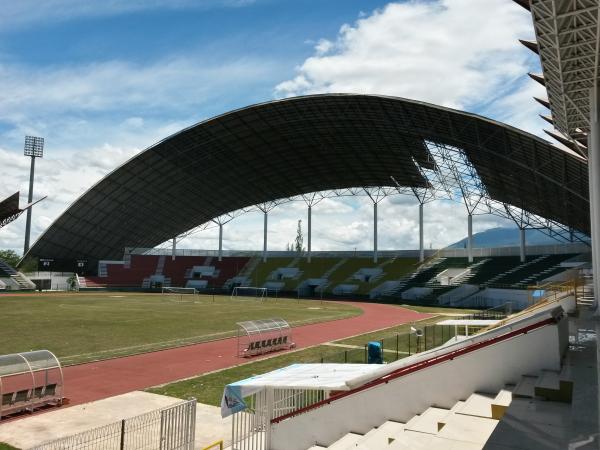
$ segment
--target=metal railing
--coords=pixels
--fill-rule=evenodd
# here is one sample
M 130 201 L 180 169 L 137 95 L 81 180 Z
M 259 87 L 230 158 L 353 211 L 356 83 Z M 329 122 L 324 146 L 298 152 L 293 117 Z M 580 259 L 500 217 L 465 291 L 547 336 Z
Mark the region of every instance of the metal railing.
M 270 415 L 267 409 L 268 402 L 267 397 L 267 393 L 272 395 L 272 391 L 263 390 L 244 399 L 246 407 L 243 411 L 236 413 L 232 416 L 232 441 L 231 446 L 232 450 L 244 450 L 267 449 L 269 440 L 268 431 L 270 431 Z
M 149 449 L 172 450 L 194 450 L 195 431 L 196 399 L 191 399 L 169 407 L 156 410 L 73 435 L 44 443 L 31 448 L 30 450 L 136 450 Z

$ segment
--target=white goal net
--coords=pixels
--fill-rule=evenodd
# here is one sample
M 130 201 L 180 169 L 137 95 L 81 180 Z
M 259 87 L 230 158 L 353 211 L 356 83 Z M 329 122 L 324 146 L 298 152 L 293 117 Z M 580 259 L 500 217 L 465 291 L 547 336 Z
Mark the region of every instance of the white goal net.
M 238 286 L 233 289 L 231 296 L 232 299 L 236 298 L 241 299 L 255 298 L 256 299 L 262 300 L 266 299 L 267 295 L 267 288 L 261 287 L 246 287 Z
M 194 295 L 198 293 L 198 292 L 195 288 L 179 287 L 163 287 L 162 290 L 162 294 L 165 295 L 187 295 L 185 294 Z
M 198 292 L 195 288 L 177 287 L 162 287 L 162 293 L 163 297 L 171 301 L 181 303 L 189 303 L 193 302 Z

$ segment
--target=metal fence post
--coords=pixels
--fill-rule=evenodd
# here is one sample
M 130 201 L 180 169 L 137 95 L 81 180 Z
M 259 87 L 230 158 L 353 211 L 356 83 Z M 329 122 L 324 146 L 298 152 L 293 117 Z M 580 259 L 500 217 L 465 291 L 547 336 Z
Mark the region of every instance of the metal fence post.
M 399 335 L 397 332 L 396 337 L 396 360 L 400 359 L 399 358 Z
M 120 450 L 124 450 L 125 444 L 125 426 L 126 422 L 125 419 L 122 419 L 121 424 L 120 446 Z

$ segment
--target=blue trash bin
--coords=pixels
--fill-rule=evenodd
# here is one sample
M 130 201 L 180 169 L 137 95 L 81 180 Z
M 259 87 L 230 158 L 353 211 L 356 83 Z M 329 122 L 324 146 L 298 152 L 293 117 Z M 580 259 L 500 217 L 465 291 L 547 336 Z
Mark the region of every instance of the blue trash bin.
M 382 351 L 382 347 L 381 343 L 376 341 L 368 342 L 368 364 L 383 364 Z

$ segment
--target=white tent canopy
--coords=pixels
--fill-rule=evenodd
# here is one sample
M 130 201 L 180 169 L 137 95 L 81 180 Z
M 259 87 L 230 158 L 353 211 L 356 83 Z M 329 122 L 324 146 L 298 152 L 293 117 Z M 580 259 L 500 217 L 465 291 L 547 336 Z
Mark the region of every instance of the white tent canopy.
M 222 416 L 226 417 L 245 408 L 243 399 L 267 387 L 293 389 L 336 391 L 350 390 L 354 380 L 361 379 L 366 375 L 371 375 L 381 366 L 377 365 L 354 364 L 294 364 L 287 367 L 230 384 L 226 386 L 223 395 L 221 405 Z

